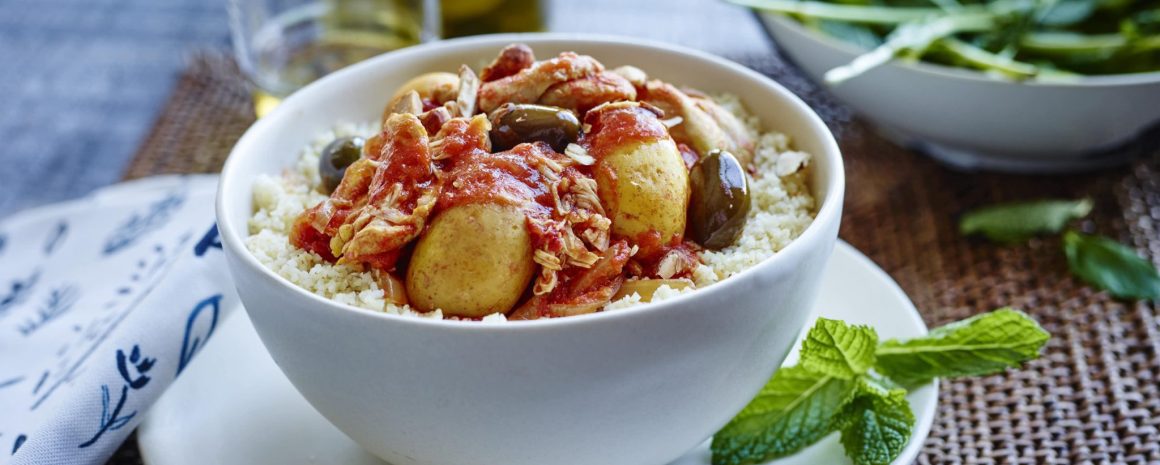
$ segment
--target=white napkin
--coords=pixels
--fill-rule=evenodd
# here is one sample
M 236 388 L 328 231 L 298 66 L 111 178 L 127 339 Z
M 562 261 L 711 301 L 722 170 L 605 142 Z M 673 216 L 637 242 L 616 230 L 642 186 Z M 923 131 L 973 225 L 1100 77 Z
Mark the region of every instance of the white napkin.
M 116 185 L 83 199 L 24 212 L 0 222 L 0 464 L 103 464 L 135 427 L 150 406 L 211 337 L 227 309 L 236 307 L 236 296 L 217 237 L 213 209 L 217 178 L 213 176 L 166 176 Z

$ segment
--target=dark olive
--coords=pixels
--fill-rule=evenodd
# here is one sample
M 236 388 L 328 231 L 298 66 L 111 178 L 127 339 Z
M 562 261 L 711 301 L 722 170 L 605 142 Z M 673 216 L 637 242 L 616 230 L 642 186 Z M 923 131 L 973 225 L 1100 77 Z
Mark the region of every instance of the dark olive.
M 490 137 L 494 151 L 507 150 L 521 143 L 540 141 L 547 143 L 556 151 L 562 153 L 567 145 L 578 140 L 580 129 L 580 121 L 571 111 L 561 108 L 541 105 L 508 103 L 493 111 L 491 118 L 492 126 Z
M 712 150 L 690 170 L 690 184 L 691 188 L 689 208 L 688 229 L 690 234 L 695 242 L 709 249 L 722 249 L 734 243 L 742 232 L 750 206 L 750 198 L 746 173 L 743 167 L 734 155 L 724 150 Z
M 340 183 L 345 173 L 346 169 L 360 158 L 362 154 L 362 149 L 365 142 L 362 137 L 342 137 L 331 142 L 323 149 L 319 161 L 319 172 L 325 192 L 329 194 L 335 190 Z

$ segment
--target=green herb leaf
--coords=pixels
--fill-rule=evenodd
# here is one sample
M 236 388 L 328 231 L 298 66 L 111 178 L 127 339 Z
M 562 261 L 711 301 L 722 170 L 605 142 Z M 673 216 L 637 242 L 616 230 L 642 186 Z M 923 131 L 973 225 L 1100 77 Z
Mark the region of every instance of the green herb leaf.
M 841 430 L 841 441 L 847 454 L 854 463 L 861 465 L 886 465 L 892 463 L 901 453 L 909 441 L 914 427 L 915 418 L 906 398 L 906 390 L 898 388 L 892 388 L 867 376 L 859 378 L 854 399 L 846 405 L 838 415 L 836 425 Z
M 1063 236 L 1063 246 L 1071 272 L 1090 284 L 1106 291 L 1118 298 L 1135 299 L 1160 299 L 1160 275 L 1153 264 L 1137 255 L 1134 250 L 1108 238 L 1069 231 Z
M 876 370 L 904 386 L 917 386 L 939 377 L 975 376 L 995 373 L 1037 357 L 1040 350 L 1050 337 L 1034 320 L 1022 312 L 1007 307 L 933 329 L 927 336 L 905 341 L 889 340 L 880 345 L 877 351 Z
M 1034 235 L 1044 233 L 1056 233 L 1062 230 L 1068 222 L 1086 216 L 1092 209 L 1091 199 L 1080 200 L 1046 200 L 996 205 L 973 210 L 963 215 L 959 224 L 960 232 L 965 235 L 982 234 L 995 242 L 1012 242 L 1024 240 Z
M 780 368 L 752 402 L 712 438 L 712 465 L 748 465 L 760 463 L 792 454 L 817 441 L 833 431 L 833 417 L 851 397 L 856 383 L 809 371 L 801 366 Z
M 812 371 L 844 379 L 851 379 L 858 375 L 865 373 L 874 365 L 877 342 L 877 334 L 872 327 L 861 325 L 853 326 L 838 320 L 819 318 L 802 343 L 801 356 L 801 365 Z

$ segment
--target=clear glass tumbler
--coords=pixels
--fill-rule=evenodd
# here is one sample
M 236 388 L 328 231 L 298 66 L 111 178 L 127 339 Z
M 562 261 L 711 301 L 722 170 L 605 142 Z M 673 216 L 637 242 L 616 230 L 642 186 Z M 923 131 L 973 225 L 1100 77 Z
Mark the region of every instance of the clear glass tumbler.
M 480 34 L 526 32 L 546 31 L 546 23 L 549 12 L 549 2 L 545 0 L 440 0 L 442 38 L 449 38 Z
M 255 110 L 259 118 L 289 94 L 324 75 L 354 63 L 379 54 L 437 38 L 439 26 L 438 0 L 228 0 L 231 33 L 238 65 L 254 86 Z

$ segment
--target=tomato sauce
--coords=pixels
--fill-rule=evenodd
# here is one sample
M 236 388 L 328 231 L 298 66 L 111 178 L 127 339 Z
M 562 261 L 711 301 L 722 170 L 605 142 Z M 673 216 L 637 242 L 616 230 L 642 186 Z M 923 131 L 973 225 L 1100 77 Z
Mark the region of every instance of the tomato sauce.
M 670 137 L 667 128 L 660 122 L 655 113 L 638 105 L 620 105 L 614 104 L 610 107 L 599 108 L 585 114 L 585 122 L 592 127 L 585 135 L 585 147 L 590 155 L 598 160 L 626 144 L 654 141 Z
M 516 206 L 538 210 L 551 208 L 555 204 L 550 191 L 549 182 L 534 165 L 536 156 L 558 161 L 559 157 L 544 143 L 521 144 L 508 151 L 482 156 L 473 156 L 456 159 L 444 174 L 445 185 L 436 205 L 436 211 L 473 203 L 492 203 Z

